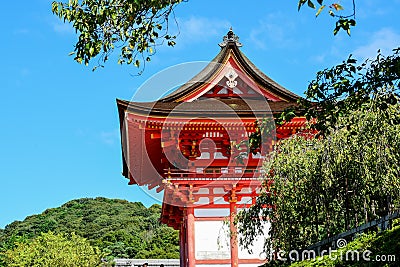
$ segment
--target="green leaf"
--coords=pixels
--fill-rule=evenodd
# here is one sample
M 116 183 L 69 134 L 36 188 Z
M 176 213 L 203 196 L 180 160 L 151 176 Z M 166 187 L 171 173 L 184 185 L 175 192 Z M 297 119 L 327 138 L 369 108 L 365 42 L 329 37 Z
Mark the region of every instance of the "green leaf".
M 310 0 L 308 0 L 307 3 L 309 7 L 315 9 L 315 7 L 314 3 Z
M 337 11 L 344 10 L 344 9 L 340 4 L 336 3 L 332 4 L 331 7 L 332 7 Z
M 298 12 L 302 6 L 308 1 L 306 0 L 299 0 L 298 5 Z
M 324 5 L 322 5 L 318 10 L 316 14 L 316 17 L 318 17 L 322 11 L 326 6 Z
M 137 67 L 141 66 L 140 65 L 140 60 L 136 60 L 134 65 Z
M 175 39 L 168 34 L 169 18 L 173 13 L 175 6 L 184 0 L 168 1 L 152 1 L 134 0 L 130 1 L 112 0 L 67 0 L 66 3 L 53 1 L 51 9 L 53 13 L 65 22 L 71 22 L 77 34 L 78 40 L 75 45 L 77 56 L 74 60 L 88 64 L 95 56 L 100 55 L 99 64 L 106 61 L 109 55 L 113 53 L 118 48 L 120 53 L 118 63 L 120 64 L 132 62 L 124 46 L 114 44 L 128 43 L 131 47 L 131 53 L 145 58 L 153 53 L 149 48 L 150 45 L 161 45 L 165 36 Z M 169 47 L 175 45 L 175 42 L 168 42 Z
M 356 21 L 353 19 L 349 19 L 351 20 L 348 20 L 349 25 L 351 26 L 355 26 L 356 25 Z

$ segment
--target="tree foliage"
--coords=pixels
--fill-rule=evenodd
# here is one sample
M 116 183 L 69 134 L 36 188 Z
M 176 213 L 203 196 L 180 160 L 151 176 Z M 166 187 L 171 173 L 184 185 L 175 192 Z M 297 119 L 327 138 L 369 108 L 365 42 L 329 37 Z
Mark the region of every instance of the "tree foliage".
M 151 60 L 151 56 L 155 53 L 156 47 L 165 43 L 169 46 L 174 46 L 176 36 L 169 33 L 169 24 L 171 20 L 175 21 L 173 9 L 179 4 L 188 0 L 69 0 L 64 2 L 52 1 L 52 12 L 65 22 L 71 23 L 78 36 L 74 51 L 70 53 L 78 63 L 88 65 L 91 60 L 98 56 L 98 63 L 93 69 L 103 66 L 115 49 L 120 50 L 118 64 L 133 64 L 142 70 L 145 63 Z M 352 14 L 345 16 L 339 13 L 345 8 L 338 3 L 330 5 L 329 15 L 337 19 L 334 34 L 343 28 L 350 36 L 350 27 L 355 26 L 355 0 L 353 0 Z M 299 0 L 298 9 L 307 3 L 308 7 L 315 9 L 317 3 L 319 7 L 316 15 L 317 17 L 326 6 L 322 0 Z
M 356 60 L 351 56 L 340 64 L 332 68 L 323 70 L 318 72 L 315 79 L 310 83 L 305 93 L 307 100 L 301 102 L 300 109 L 307 110 L 306 115 L 308 119 L 314 118 L 317 120 L 314 127 L 323 134 L 339 127 L 348 126 L 336 122 L 339 118 L 347 116 L 352 111 L 357 110 L 365 104 L 369 103 L 373 99 L 379 101 L 380 108 L 385 109 L 390 105 L 396 104 L 399 96 L 400 84 L 400 48 L 395 48 L 392 55 L 384 56 L 378 51 L 377 57 L 372 60 L 368 59 L 362 63 L 358 65 Z
M 170 46 L 174 46 L 175 42 L 175 37 L 168 34 L 169 21 L 173 13 L 174 7 L 184 0 L 70 0 L 66 3 L 53 1 L 52 5 L 52 12 L 65 22 L 71 23 L 78 35 L 78 39 L 73 53 L 77 62 L 88 65 L 91 59 L 99 55 L 99 67 L 108 60 L 111 53 L 116 49 L 120 49 L 118 63 L 134 64 L 138 67 L 146 61 L 150 61 L 150 57 L 155 53 L 155 47 L 165 41 Z
M 304 248 L 323 239 L 340 233 L 389 213 L 394 209 L 400 208 L 400 178 L 400 113 L 398 104 L 390 106 L 382 111 L 374 101 L 358 110 L 350 113 L 349 117 L 340 119 L 339 122 L 349 123 L 350 127 L 337 129 L 323 138 L 315 138 L 307 139 L 302 136 L 295 136 L 279 143 L 265 164 L 264 168 L 270 171 L 266 178 L 266 191 L 258 197 L 257 203 L 247 215 L 240 215 L 239 231 L 245 233 L 241 242 L 246 245 L 250 243 L 252 233 L 247 228 L 258 227 L 253 215 L 261 213 L 263 218 L 267 217 L 271 220 L 270 240 L 274 248 L 280 248 L 287 251 Z
M 159 223 L 161 208 L 158 204 L 147 208 L 141 203 L 134 203 L 123 200 L 100 198 L 93 199 L 89 198 L 85 198 L 69 201 L 60 207 L 47 210 L 41 214 L 27 217 L 23 222 L 16 221 L 6 226 L 4 230 L 0 233 L 0 252 L 14 248 L 16 241 L 33 239 L 42 233 L 51 231 L 57 234 L 62 233 L 69 234 L 73 232 L 82 237 L 86 238 L 92 246 L 97 247 L 103 252 L 113 257 L 130 258 L 136 258 L 151 252 L 154 258 L 179 258 L 179 244 L 177 231 Z
M 400 244 L 398 241 L 400 238 L 400 229 L 399 220 L 394 220 L 394 227 L 390 230 L 380 233 L 364 233 L 356 238 L 355 240 L 349 243 L 344 247 L 337 250 L 328 255 L 311 260 L 297 261 L 287 266 L 294 267 L 309 266 L 320 267 L 324 266 L 337 267 L 350 266 L 355 267 L 372 266 L 376 267 L 385 266 L 385 267 L 392 266 L 398 266 L 398 260 L 400 257 Z M 358 261 L 356 255 L 352 258 L 351 254 L 345 254 L 349 252 L 359 251 Z M 275 262 L 270 262 L 271 263 L 264 266 L 273 266 Z M 371 254 L 362 254 L 367 251 L 371 251 Z M 349 255 L 347 259 L 345 255 Z
M 400 227 L 397 220 L 397 225 L 394 225 L 393 229 L 378 234 L 376 233 L 363 234 L 342 248 L 323 257 L 319 257 L 314 260 L 306 260 L 293 263 L 288 266 L 293 267 L 307 267 L 311 266 L 316 267 L 339 267 L 348 266 L 357 267 L 372 266 L 376 267 L 381 266 L 398 266 L 398 260 L 400 257 L 400 243 L 397 241 L 400 240 Z M 359 251 L 359 260 L 353 260 L 350 255 L 346 260 L 346 254 L 349 250 L 350 252 Z M 361 256 L 367 250 L 371 251 L 371 255 L 365 254 L 365 259 Z M 269 263 L 264 266 L 273 266 L 273 262 Z M 353 258 L 357 259 L 357 255 Z
M 333 32 L 335 36 L 341 29 L 347 32 L 349 36 L 351 32 L 351 27 L 356 26 L 356 1 L 352 0 L 352 8 L 350 14 L 345 15 L 341 14 L 345 9 L 342 5 L 337 2 L 333 3 L 329 6 L 329 12 L 328 10 L 329 15 L 336 19 L 336 24 Z M 326 7 L 327 7 L 324 0 L 316 0 L 316 3 L 312 0 L 299 0 L 298 5 L 298 10 L 307 3 L 307 6 L 313 9 L 316 9 L 316 4 L 318 4 L 318 9 L 316 13 L 317 18 Z
M 271 222 L 271 228 L 268 248 L 279 248 L 287 251 L 304 248 L 312 244 L 389 213 L 394 209 L 400 208 L 400 130 L 399 65 L 397 48 L 392 56 L 384 57 L 380 53 L 376 59 L 357 66 L 355 60 L 350 59 L 333 68 L 318 72 L 317 79 L 310 83 L 306 96 L 315 103 L 307 102 L 307 115 L 317 118 L 316 127 L 324 133 L 318 138 L 305 138 L 299 135 L 279 142 L 265 163 L 264 192 L 258 197 L 256 206 L 238 215 L 239 232 L 243 235 L 240 241 L 245 246 L 250 245 L 254 236 L 260 232 L 261 221 L 268 218 Z
M 50 232 L 41 234 L 29 242 L 25 242 L 17 243 L 15 248 L 5 252 L 5 260 L 6 266 L 13 267 L 29 266 L 30 267 L 48 266 L 71 267 L 81 266 L 84 267 L 89 267 L 102 266 L 102 255 L 97 248 L 93 248 L 87 240 L 74 234 L 74 233 L 68 235 L 62 234 L 54 234 Z

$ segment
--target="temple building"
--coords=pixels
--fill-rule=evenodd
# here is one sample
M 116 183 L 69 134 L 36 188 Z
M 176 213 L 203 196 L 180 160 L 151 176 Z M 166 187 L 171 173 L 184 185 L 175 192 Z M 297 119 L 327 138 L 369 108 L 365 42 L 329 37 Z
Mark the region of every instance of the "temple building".
M 252 254 L 240 247 L 237 240 L 238 234 L 233 221 L 237 212 L 253 205 L 260 190 L 263 158 L 277 141 L 288 137 L 304 128 L 306 121 L 304 117 L 297 117 L 280 125 L 275 125 L 274 116 L 279 114 L 288 107 L 295 106 L 300 97 L 281 86 L 258 69 L 240 50 L 241 44 L 238 37 L 230 30 L 219 45 L 221 51 L 204 69 L 189 81 L 167 95 L 153 102 L 138 102 L 117 100 L 120 124 L 123 164 L 123 175 L 129 179 L 129 183 L 147 187 L 163 193 L 161 222 L 179 230 L 181 255 L 180 267 L 237 266 L 258 266 L 266 262 L 263 252 L 263 238 L 256 239 Z M 268 134 L 262 134 L 259 149 L 248 151 L 247 141 L 251 135 L 260 134 L 260 130 L 256 121 L 270 122 L 272 127 Z

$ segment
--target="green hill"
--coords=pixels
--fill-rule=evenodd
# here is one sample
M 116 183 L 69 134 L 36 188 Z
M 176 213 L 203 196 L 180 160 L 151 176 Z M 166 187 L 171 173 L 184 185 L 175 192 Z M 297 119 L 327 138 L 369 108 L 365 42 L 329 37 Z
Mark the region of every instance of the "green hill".
M 70 201 L 57 208 L 48 209 L 41 214 L 29 216 L 23 221 L 16 221 L 6 226 L 5 229 L 0 229 L 0 250 L 11 248 L 16 240 L 21 240 L 34 238 L 43 232 L 66 233 L 74 233 L 89 240 L 92 245 L 98 247 L 103 251 L 108 252 L 112 257 L 131 258 L 179 258 L 178 232 L 169 227 L 160 224 L 159 219 L 161 211 L 160 205 L 153 205 L 147 209 L 141 202 L 132 203 L 125 200 L 109 199 L 99 197 L 94 199 L 90 198 L 84 198 Z

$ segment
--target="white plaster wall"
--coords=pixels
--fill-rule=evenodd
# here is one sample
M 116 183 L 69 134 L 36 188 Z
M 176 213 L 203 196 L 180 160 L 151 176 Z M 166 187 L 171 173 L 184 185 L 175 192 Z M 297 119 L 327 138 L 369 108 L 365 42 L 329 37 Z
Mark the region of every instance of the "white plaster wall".
M 230 244 L 228 228 L 223 221 L 195 221 L 195 251 L 196 259 L 200 260 L 211 259 L 230 259 L 230 249 L 229 244 Z M 205 267 L 207 265 L 200 265 Z
M 197 260 L 218 259 L 230 259 L 230 239 L 229 226 L 223 221 L 195 221 L 195 254 Z M 263 252 L 264 240 L 264 236 L 260 236 L 255 239 L 252 248 L 253 253 L 249 254 L 247 250 L 246 250 L 239 246 L 239 259 L 254 259 L 265 260 L 265 255 Z M 195 264 L 199 267 L 230 267 L 230 265 L 220 264 L 210 265 L 212 264 Z M 239 264 L 239 267 L 257 267 L 261 264 Z M 264 223 L 264 233 L 267 234 L 270 227 L 270 223 Z
M 219 217 L 223 219 L 228 216 L 229 216 L 229 209 L 223 208 L 208 209 L 208 208 L 198 208 L 194 210 L 194 213 L 195 217 L 200 218 L 202 218 Z

